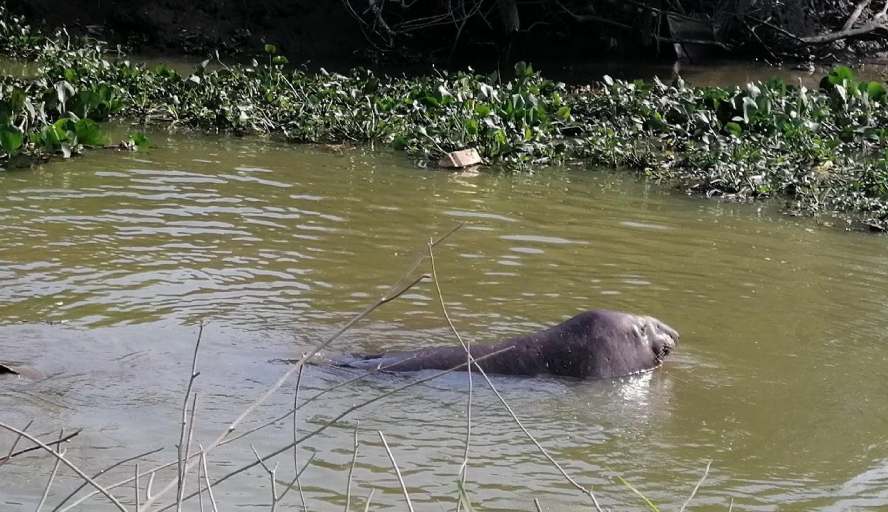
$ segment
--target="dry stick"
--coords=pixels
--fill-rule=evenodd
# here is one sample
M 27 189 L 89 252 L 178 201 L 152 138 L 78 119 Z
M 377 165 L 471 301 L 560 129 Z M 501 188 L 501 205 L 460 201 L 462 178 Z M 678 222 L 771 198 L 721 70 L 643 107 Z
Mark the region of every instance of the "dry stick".
M 120 461 L 94 474 L 91 478 L 96 479 L 103 474 L 110 470 L 120 466 L 128 462 L 162 451 L 164 448 L 158 448 Z M 65 503 L 76 495 L 76 493 L 88 484 L 84 482 L 67 496 L 54 508 L 52 512 L 57 512 Z M 121 483 L 110 486 L 105 488 L 110 490 L 133 481 L 132 478 Z M 94 491 L 85 497 L 76 503 L 81 503 L 84 499 L 93 495 L 98 494 L 98 491 Z M 175 464 L 174 462 L 167 465 L 167 466 Z M 63 510 L 66 510 L 72 507 L 69 507 Z M 148 474 L 147 472 L 142 475 Z
M 214 512 L 218 512 L 216 502 L 212 492 L 211 484 L 208 473 L 205 453 L 202 446 L 199 445 L 201 451 L 200 455 L 200 459 L 202 464 L 204 477 L 206 481 L 208 495 Z
M 362 380 L 374 374 L 388 369 L 394 366 L 399 365 L 416 357 L 414 355 L 386 366 L 382 366 L 366 372 L 356 377 L 326 388 L 305 400 L 303 403 L 298 406 L 296 410 L 300 410 L 310 403 L 322 396 L 338 388 L 346 386 L 360 380 Z M 244 432 L 237 436 L 229 438 L 222 442 L 220 446 L 225 445 L 240 439 L 258 431 L 273 425 L 290 417 L 294 411 L 288 411 L 287 413 L 277 418 L 268 421 L 250 430 Z
M 712 462 L 711 460 L 707 465 L 702 477 L 696 485 L 693 490 L 690 496 L 682 506 L 679 512 L 684 512 L 689 503 L 692 501 L 699 489 L 706 479 L 708 475 Z
M 0 460 L 0 466 L 1 466 L 10 459 L 15 455 L 13 455 L 15 448 L 23 436 L 22 435 L 18 435 L 12 445 L 7 456 Z M 34 420 L 30 420 L 26 425 L 22 431 L 25 431 L 32 425 Z M 33 448 L 37 449 L 40 447 L 35 447 Z
M 177 482 L 178 486 L 177 491 L 177 512 L 181 512 L 181 497 L 184 493 L 185 473 L 185 461 L 187 457 L 187 448 L 185 447 L 186 433 L 186 429 L 188 424 L 187 409 L 194 381 L 200 373 L 196 370 L 198 353 L 204 325 L 202 321 L 199 326 L 199 331 L 194 351 L 191 371 L 182 407 L 182 417 L 179 444 L 178 447 L 178 467 Z M 192 426 L 193 424 L 193 415 L 192 417 Z
M 353 412 L 373 404 L 390 396 L 411 387 L 430 381 L 459 370 L 468 364 L 463 363 L 454 367 L 427 377 L 416 380 L 386 392 L 362 403 L 353 406 L 347 409 L 315 430 L 299 439 L 295 444 L 301 444 L 321 433 L 334 424 Z M 243 466 L 218 479 L 214 486 L 258 465 L 258 461 Z M 477 358 L 472 358 L 475 363 L 500 355 L 515 347 L 508 347 Z M 283 447 L 265 456 L 265 459 L 273 458 L 293 448 L 293 442 Z M 187 500 L 194 497 L 196 492 L 183 498 Z M 169 505 L 159 510 L 164 511 L 174 506 Z
M 399 286 L 423 261 L 425 255 L 421 255 L 407 273 L 402 276 L 389 290 L 386 294 L 368 307 L 362 312 L 354 317 L 335 333 L 313 349 L 292 368 L 288 371 L 259 398 L 250 404 L 244 412 L 230 424 L 226 431 L 221 434 L 207 447 L 206 452 L 210 452 L 214 449 L 230 434 L 235 430 L 240 423 L 273 394 L 309 359 L 330 345 L 345 332 L 358 322 L 383 305 L 396 299 L 428 276 L 420 276 L 397 292 Z M 144 504 L 143 509 L 147 511 L 159 498 L 172 489 L 176 482 L 172 481 L 150 500 Z M 437 239 L 432 245 L 438 244 L 465 224 L 461 223 Z
M 10 454 L 6 456 L 0 457 L 0 465 L 4 464 L 7 460 L 30 452 L 42 449 L 38 446 L 31 447 L 14 452 L 10 451 Z M 59 445 L 73 438 L 80 434 L 83 430 L 78 430 L 74 432 L 66 435 L 56 441 L 46 442 L 47 446 Z M 15 446 L 12 447 L 13 451 Z M 25 430 L 27 430 L 26 426 Z
M 56 475 L 61 461 L 60 459 L 56 459 L 55 463 L 52 470 L 51 474 L 41 499 L 36 509 L 36 512 L 40 512 L 44 505 Z M 60 445 L 56 445 L 56 452 L 63 456 L 66 452 L 66 450 L 60 450 Z M 64 437 L 64 429 L 62 429 L 58 438 L 61 439 Z
M 304 368 L 304 366 L 301 366 L 298 373 L 294 397 L 293 416 L 293 438 L 294 442 L 293 452 L 295 479 L 294 479 L 298 488 L 302 504 L 303 512 L 307 512 L 307 507 L 305 497 L 299 477 L 298 454 L 298 445 L 295 444 L 298 439 L 298 405 L 300 386 Z
M 139 477 L 150 476 L 146 487 L 146 499 L 151 496 L 151 490 L 156 472 L 176 465 L 178 461 L 173 461 L 144 472 L 139 474 Z M 60 512 L 67 512 L 73 509 L 91 497 L 99 493 L 99 491 L 94 491 L 85 495 L 76 501 L 59 511 Z M 111 490 L 116 488 L 133 482 L 134 477 L 129 478 L 106 487 L 106 489 Z M 110 469 L 121 464 L 117 462 L 114 466 L 107 468 Z M 74 494 L 72 493 L 65 501 L 71 498 Z M 59 508 L 61 504 L 56 507 Z
M 297 471 L 295 476 L 293 480 L 289 483 L 287 487 L 284 491 L 279 497 L 279 501 L 282 501 L 288 492 L 293 489 L 293 488 L 296 483 L 297 478 L 301 478 L 302 474 L 306 471 L 313 461 L 317 453 L 312 453 L 308 460 L 302 468 L 302 469 Z
M 353 457 L 347 479 L 346 498 L 346 502 L 344 512 L 348 512 L 351 496 L 351 490 L 352 478 L 356 463 L 359 445 L 358 436 L 358 431 L 359 423 L 355 422 L 354 441 L 354 448 Z
M 271 481 L 272 500 L 271 512 L 275 512 L 277 506 L 278 500 L 275 475 L 278 465 L 276 463 L 273 469 L 269 469 L 253 446 L 254 445 L 250 445 L 251 449 L 255 455 L 259 463 L 269 476 Z
M 78 475 L 98 490 L 104 495 L 122 512 L 127 512 L 121 503 L 112 495 L 63 456 L 38 439 L 23 431 L 0 422 L 0 428 L 4 429 L 27 439 L 33 443 L 39 446 L 64 463 Z
M 197 478 L 198 490 L 199 508 L 200 512 L 204 512 L 203 496 L 201 479 L 202 475 L 202 465 L 198 465 L 198 471 Z
M 540 503 L 538 499 L 534 499 L 535 509 L 536 507 L 537 512 L 542 512 L 541 504 Z
M 463 342 L 462 338 L 454 326 L 446 308 L 440 285 L 437 276 L 434 254 L 430 243 L 428 247 L 433 278 L 444 316 L 462 346 L 466 348 L 467 358 L 468 395 L 466 412 L 467 420 L 467 425 L 464 458 L 459 470 L 459 479 L 464 489 L 467 475 L 471 434 L 471 419 L 472 405 L 473 385 L 471 367 L 471 339 L 467 343 Z M 457 499 L 457 511 L 460 512 L 462 505 L 462 500 L 459 496 Z
M 587 490 L 579 484 L 570 476 L 566 472 L 561 466 L 542 446 L 526 428 L 499 392 L 495 387 L 490 379 L 478 363 L 482 359 L 477 359 L 472 356 L 468 346 L 462 340 L 462 338 L 451 321 L 449 316 L 446 312 L 446 306 L 442 295 L 439 293 L 440 302 L 449 326 L 468 354 L 469 360 L 474 362 L 475 366 L 486 381 L 488 385 L 511 416 L 518 426 L 528 438 L 540 451 L 559 471 L 573 486 L 591 498 L 595 507 L 598 512 L 603 512 L 591 488 Z M 433 279 L 440 291 L 437 276 L 433 267 Z
M 46 487 L 43 494 L 40 502 L 37 507 L 36 512 L 40 512 L 42 509 L 48 496 L 51 487 L 58 470 L 61 461 L 60 459 L 56 459 L 55 463 Z M 67 450 L 68 449 L 60 450 L 60 455 L 64 456 Z
M 194 392 L 192 403 L 190 418 L 188 429 L 188 435 L 185 452 L 185 458 L 182 460 L 188 460 L 190 453 L 190 449 L 193 438 L 193 431 L 195 420 L 196 402 L 197 404 L 198 394 Z M 177 497 L 177 502 L 178 506 L 181 506 L 181 498 L 184 493 L 187 475 L 187 472 L 182 474 L 181 483 L 181 490 Z
M 729 505 L 729 507 L 728 512 L 731 512 L 733 508 L 734 502 L 734 498 L 731 498 Z
M 135 500 L 136 510 L 138 510 L 140 506 L 140 496 L 139 473 L 139 463 L 135 463 L 135 473 L 134 477 L 135 481 L 134 485 L 135 489 Z
M 366 499 L 365 505 L 364 512 L 368 512 L 375 489 L 371 487 L 371 490 Z
M 410 512 L 414 512 L 414 510 L 406 486 L 394 457 L 387 443 L 382 431 L 378 431 L 379 436 L 382 441 L 386 451 L 393 465 L 396 475 L 401 486 Z

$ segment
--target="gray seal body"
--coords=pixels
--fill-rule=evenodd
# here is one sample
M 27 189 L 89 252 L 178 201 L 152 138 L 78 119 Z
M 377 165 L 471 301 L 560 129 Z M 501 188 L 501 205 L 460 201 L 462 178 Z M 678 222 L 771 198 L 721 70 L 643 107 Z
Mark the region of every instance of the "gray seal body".
M 473 357 L 478 358 L 508 349 L 478 363 L 486 373 L 523 376 L 552 375 L 588 379 L 614 378 L 651 370 L 660 366 L 665 358 L 678 345 L 679 333 L 654 317 L 612 311 L 592 310 L 580 314 L 562 323 L 542 331 L 489 344 L 472 344 L 471 349 Z M 341 366 L 364 369 L 384 368 L 389 371 L 449 370 L 467 362 L 467 354 L 463 347 L 459 345 L 345 358 L 337 363 Z

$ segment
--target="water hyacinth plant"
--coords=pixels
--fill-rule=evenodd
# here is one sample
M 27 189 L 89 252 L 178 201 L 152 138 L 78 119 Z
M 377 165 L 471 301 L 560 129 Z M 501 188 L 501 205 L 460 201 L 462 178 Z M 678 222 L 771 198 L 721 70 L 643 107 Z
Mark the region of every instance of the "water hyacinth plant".
M 834 215 L 881 230 L 888 228 L 888 176 L 886 160 L 888 125 L 885 85 L 874 82 L 859 82 L 850 68 L 838 67 L 813 90 L 776 79 L 733 87 L 692 87 L 680 79 L 669 85 L 658 80 L 630 82 L 608 78 L 592 86 L 569 86 L 546 79 L 529 64 L 517 63 L 508 77 L 472 71 L 440 72 L 418 77 L 387 77 L 358 68 L 346 74 L 294 70 L 274 45 L 265 45 L 263 58 L 246 65 L 224 65 L 212 70 L 206 60 L 187 77 L 163 65 L 153 68 L 108 55 L 101 43 L 32 35 L 30 29 L 9 27 L 23 21 L 0 10 L 6 29 L 0 31 L 0 47 L 12 55 L 30 55 L 39 61 L 39 75 L 33 79 L 0 78 L 0 146 L 5 157 L 67 155 L 107 143 L 97 123 L 120 115 L 146 123 L 197 128 L 212 132 L 271 135 L 302 143 L 354 143 L 402 150 L 422 161 L 433 161 L 449 151 L 475 147 L 487 163 L 511 169 L 532 170 L 571 160 L 634 170 L 692 193 L 738 199 L 777 197 L 787 200 L 790 212 Z M 136 148 L 147 141 L 135 133 L 125 145 Z M 16 51 L 26 37 L 29 52 Z

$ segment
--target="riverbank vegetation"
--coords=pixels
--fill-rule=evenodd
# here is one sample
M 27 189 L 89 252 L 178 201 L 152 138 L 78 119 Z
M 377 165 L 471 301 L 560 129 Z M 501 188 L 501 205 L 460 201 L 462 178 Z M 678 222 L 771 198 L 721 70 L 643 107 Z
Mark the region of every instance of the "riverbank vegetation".
M 11 56 L 37 59 L 39 66 L 36 77 L 0 77 L 0 145 L 5 161 L 72 155 L 86 148 L 108 145 L 99 124 L 112 117 L 126 117 L 143 124 L 188 127 L 214 132 L 270 135 L 302 143 L 352 143 L 400 149 L 422 162 L 431 162 L 449 151 L 475 147 L 488 164 L 514 169 L 539 170 L 548 165 L 570 161 L 630 169 L 693 193 L 735 199 L 783 197 L 792 213 L 837 214 L 852 222 L 883 230 L 888 228 L 888 112 L 885 84 L 857 81 L 852 70 L 841 66 L 825 77 L 816 91 L 775 79 L 736 87 L 692 87 L 679 79 L 669 85 L 658 80 L 629 82 L 609 79 L 591 86 L 571 87 L 549 80 L 522 62 L 506 76 L 471 71 L 441 72 L 413 78 L 381 76 L 359 68 L 346 74 L 295 70 L 273 45 L 265 45 L 263 59 L 242 66 L 206 61 L 186 76 L 163 65 L 151 68 L 108 52 L 100 42 L 72 39 L 63 32 L 50 37 L 34 33 L 21 19 L 1 11 L 0 47 Z M 148 141 L 137 131 L 121 146 L 135 149 Z

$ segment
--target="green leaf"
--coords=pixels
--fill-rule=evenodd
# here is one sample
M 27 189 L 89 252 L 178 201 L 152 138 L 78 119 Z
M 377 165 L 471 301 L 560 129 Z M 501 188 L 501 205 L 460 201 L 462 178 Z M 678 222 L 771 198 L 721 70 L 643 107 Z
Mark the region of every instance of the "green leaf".
M 6 125 L 0 126 L 0 147 L 8 154 L 10 154 L 21 147 L 24 139 L 22 131 L 18 127 L 8 124 Z
M 871 100 L 879 101 L 883 100 L 886 95 L 886 90 L 884 86 L 877 82 L 871 82 L 866 85 L 866 91 Z
M 40 132 L 40 137 L 42 140 L 42 149 L 46 152 L 52 153 L 61 148 L 62 142 L 66 140 L 65 133 L 53 125 L 43 126 Z
M 571 113 L 571 111 L 570 107 L 565 106 L 561 106 L 558 110 L 556 114 L 558 118 L 562 120 L 566 120 L 570 117 Z
M 271 44 L 265 44 L 264 49 L 265 52 L 272 55 L 277 53 L 277 49 L 275 45 Z
M 19 112 L 23 110 L 27 99 L 26 94 L 21 88 L 15 88 L 10 95 L 9 106 L 11 110 L 12 115 L 15 116 Z
M 140 149 L 145 149 L 149 147 L 149 141 L 147 137 L 141 132 L 135 132 L 131 134 L 129 138 L 132 143 L 136 145 Z
M 402 135 L 399 135 L 394 138 L 393 145 L 394 149 L 399 150 L 405 150 L 409 144 L 406 138 Z
M 289 63 L 288 59 L 284 56 L 277 56 L 272 59 L 272 63 L 276 65 L 283 65 Z
M 103 146 L 107 144 L 107 140 L 104 136 L 98 124 L 94 121 L 90 119 L 82 119 L 75 122 L 75 131 L 78 143 L 88 146 Z
M 725 126 L 725 131 L 731 134 L 731 135 L 739 137 L 742 133 L 742 129 L 740 125 L 735 122 L 728 122 Z

